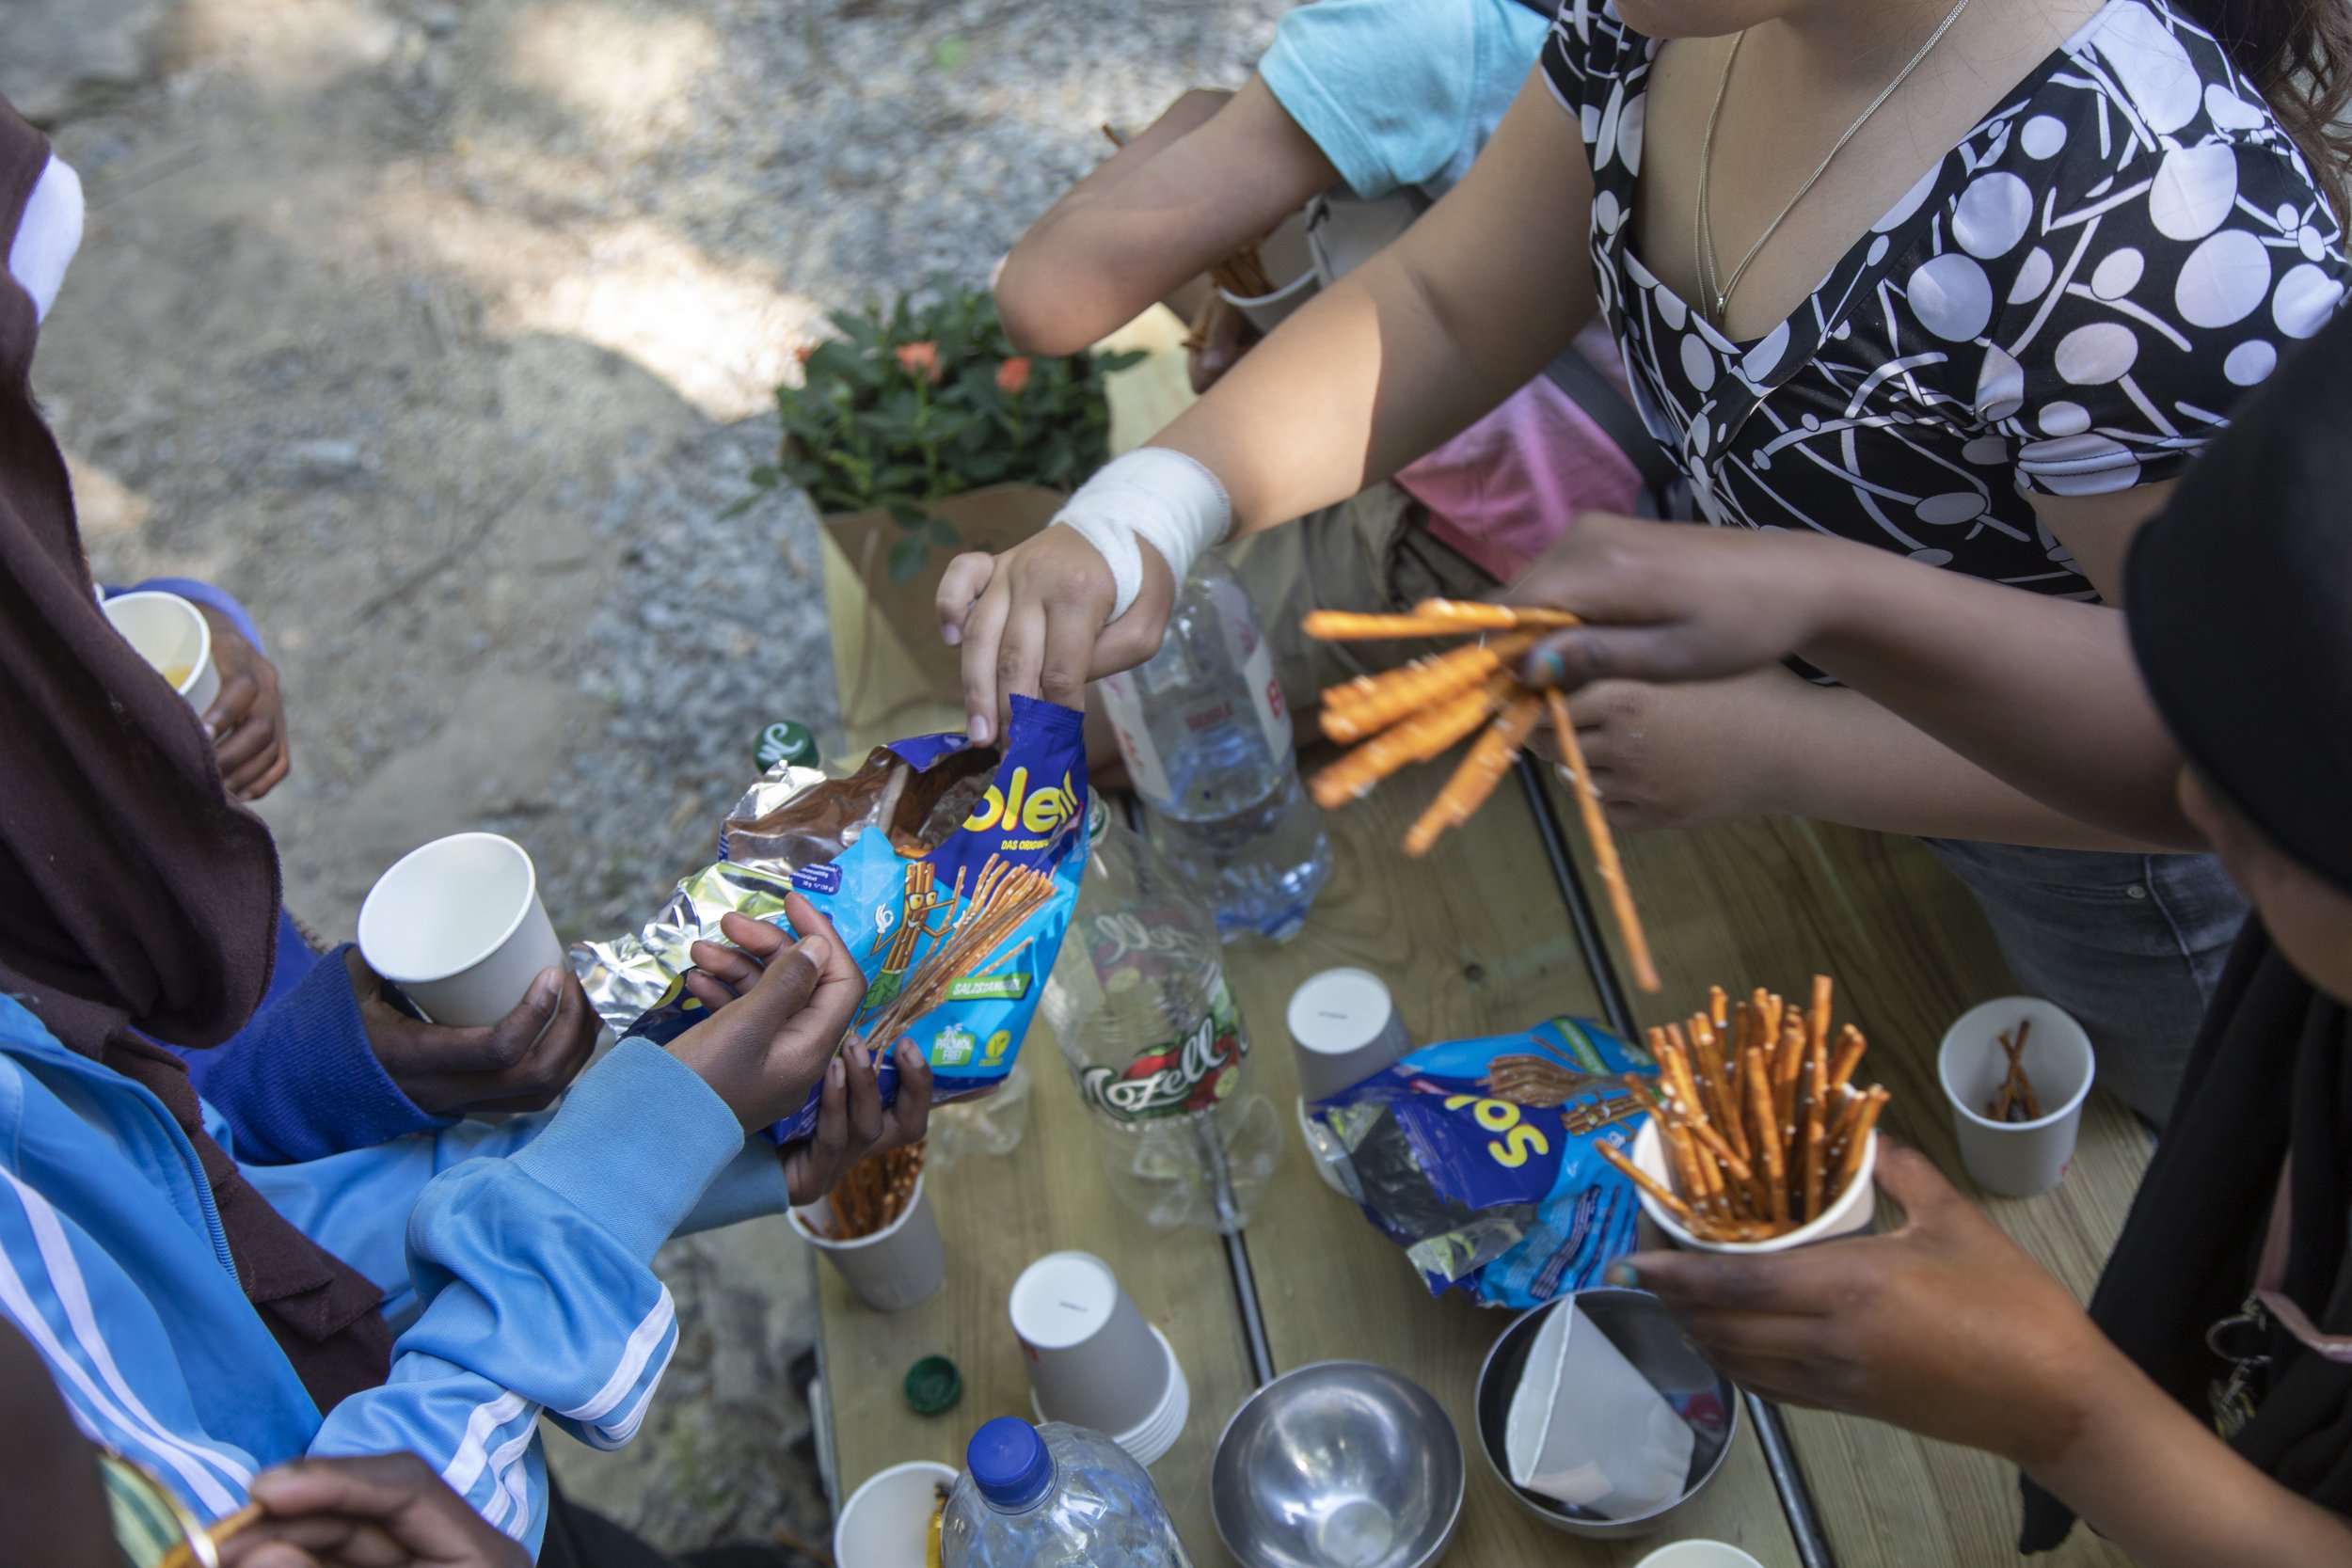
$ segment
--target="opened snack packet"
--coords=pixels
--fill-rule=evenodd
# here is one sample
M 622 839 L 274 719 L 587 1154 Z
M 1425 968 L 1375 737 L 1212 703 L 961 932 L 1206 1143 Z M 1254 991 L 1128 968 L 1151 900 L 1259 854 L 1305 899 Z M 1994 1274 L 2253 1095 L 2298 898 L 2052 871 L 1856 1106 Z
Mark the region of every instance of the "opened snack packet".
M 1635 1250 L 1638 1204 L 1629 1181 L 1597 1153 L 1598 1141 L 1626 1146 L 1645 1112 L 1624 1086 L 1628 1075 L 1656 1072 L 1651 1057 L 1592 1022 L 1561 1017 L 1522 1034 L 1441 1043 L 1417 1050 L 1385 1069 L 1310 1108 L 1306 1126 L 1315 1152 L 1382 1231 L 1404 1247 L 1434 1295 L 1458 1289 L 1485 1305 L 1522 1308 L 1593 1284 L 1608 1262 Z
M 788 929 L 783 897 L 798 890 L 829 917 L 870 985 L 849 1037 L 882 1045 L 912 1037 L 931 1067 L 938 1103 L 992 1091 L 1009 1075 L 1061 942 L 1086 863 L 1083 828 L 1089 798 L 1079 712 L 1018 695 L 1003 747 L 974 747 L 961 735 L 924 736 L 876 750 L 849 779 L 779 764 L 744 797 L 721 829 L 720 861 L 681 880 L 661 913 L 637 935 L 575 946 L 573 961 L 600 1013 L 622 1033 L 665 1044 L 707 1015 L 681 981 L 693 940 L 719 940 L 719 917 L 731 909 Z M 818 1119 L 817 1090 L 806 1105 L 764 1132 L 779 1146 L 808 1135 Z M 887 1050 L 876 1061 L 884 1103 L 895 1098 L 898 1071 Z

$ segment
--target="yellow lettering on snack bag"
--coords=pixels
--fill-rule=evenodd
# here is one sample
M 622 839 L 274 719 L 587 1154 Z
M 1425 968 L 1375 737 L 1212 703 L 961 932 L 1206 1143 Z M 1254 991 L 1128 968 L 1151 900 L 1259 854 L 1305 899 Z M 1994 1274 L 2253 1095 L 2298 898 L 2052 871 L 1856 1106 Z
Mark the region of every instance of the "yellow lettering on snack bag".
M 1475 1119 L 1486 1130 L 1505 1134 L 1500 1141 L 1490 1141 L 1486 1147 L 1492 1158 L 1508 1169 L 1523 1165 L 1531 1154 L 1548 1154 L 1549 1142 L 1538 1129 L 1520 1120 L 1520 1106 L 1511 1101 L 1458 1094 L 1446 1098 L 1443 1105 L 1449 1112 L 1471 1104 Z
M 1549 1152 L 1549 1145 L 1542 1132 L 1533 1125 L 1522 1123 L 1512 1126 L 1501 1142 L 1490 1141 L 1486 1148 L 1498 1163 L 1507 1168 L 1516 1168 L 1524 1164 L 1531 1154 L 1541 1155 Z
M 977 832 L 1000 827 L 1008 834 L 1023 832 L 1046 836 L 1074 816 L 1076 810 L 1074 784 L 1067 773 L 1061 784 L 1031 790 L 1026 768 L 1015 768 L 1005 790 L 992 785 L 963 826 L 968 831 Z

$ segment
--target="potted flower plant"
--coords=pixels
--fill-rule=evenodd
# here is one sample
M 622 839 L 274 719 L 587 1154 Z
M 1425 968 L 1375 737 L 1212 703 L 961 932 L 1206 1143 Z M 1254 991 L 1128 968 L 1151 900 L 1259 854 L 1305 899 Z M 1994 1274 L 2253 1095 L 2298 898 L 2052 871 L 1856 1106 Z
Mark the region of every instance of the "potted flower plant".
M 831 316 L 838 335 L 802 352 L 802 384 L 776 389 L 783 434 L 777 459 L 748 476 L 759 491 L 787 484 L 805 490 L 818 509 L 827 543 L 827 586 L 845 721 L 852 735 L 900 718 L 916 699 L 956 704 L 961 681 L 956 655 L 938 639 L 932 605 L 940 577 L 952 555 L 967 549 L 1003 550 L 1047 523 L 1068 492 L 1106 460 L 1110 420 L 1103 377 L 1143 357 L 1138 354 L 1086 354 L 1058 357 L 1018 356 L 1006 338 L 991 295 L 938 281 L 926 295 Z

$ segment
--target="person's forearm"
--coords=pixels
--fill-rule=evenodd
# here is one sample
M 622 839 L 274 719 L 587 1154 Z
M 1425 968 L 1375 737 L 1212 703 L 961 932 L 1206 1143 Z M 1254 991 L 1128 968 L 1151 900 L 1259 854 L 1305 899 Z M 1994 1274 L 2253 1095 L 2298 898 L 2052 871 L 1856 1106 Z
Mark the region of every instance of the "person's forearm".
M 1770 766 L 1767 792 L 1778 811 L 1880 832 L 2057 847 L 2145 851 L 2156 847 L 2103 830 L 2060 813 L 2005 783 L 1860 691 L 1792 684 L 1788 713 L 1773 728 L 1783 746 Z
M 999 316 L 1013 345 L 1024 353 L 1054 355 L 1079 353 L 1268 229 L 1306 199 L 1311 189 L 1268 214 L 1254 209 L 1263 204 L 1227 200 L 1228 185 L 1215 204 L 1203 204 L 1182 189 L 1181 172 L 1158 162 L 1188 135 L 1205 126 L 1236 95 L 1225 90 L 1189 89 L 1156 120 L 1073 186 L 1027 230 L 1007 258 L 993 284 Z
M 2204 847 L 2173 800 L 2179 754 L 2138 674 L 2120 613 L 1926 568 L 1873 547 L 1829 540 L 1790 538 L 1790 545 L 1816 554 L 1805 576 L 1819 600 L 1819 631 L 1801 650 L 1804 657 L 2024 794 L 2086 824 L 2145 844 L 2183 848 Z
M 1234 532 L 1251 532 L 1343 499 L 1431 450 L 1533 379 L 1595 312 L 1585 233 L 1591 204 L 1591 174 L 1576 124 L 1532 77 L 1468 177 L 1391 246 L 1313 299 L 1152 441 L 1198 459 L 1221 480 L 1232 504 Z
M 2029 1474 L 2145 1568 L 2330 1568 L 2352 1560 L 2352 1524 L 2265 1476 L 2122 1358 L 2120 1353 L 2085 1399 L 2094 1411 L 2056 1459 L 2026 1466 Z

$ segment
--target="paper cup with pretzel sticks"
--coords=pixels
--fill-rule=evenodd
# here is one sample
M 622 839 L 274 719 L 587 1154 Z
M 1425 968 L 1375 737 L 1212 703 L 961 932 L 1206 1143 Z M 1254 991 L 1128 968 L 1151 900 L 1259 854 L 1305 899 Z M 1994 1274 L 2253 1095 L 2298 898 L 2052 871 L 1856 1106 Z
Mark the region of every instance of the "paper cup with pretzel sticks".
M 1758 989 L 1736 1004 L 1721 987 L 1710 988 L 1708 1006 L 1683 1022 L 1649 1029 L 1647 1042 L 1658 1077 L 1628 1077 L 1625 1087 L 1650 1115 L 1636 1135 L 1630 1158 L 1612 1144 L 1599 1145 L 1600 1154 L 1634 1182 L 1645 1213 L 1677 1246 L 1714 1252 L 1776 1252 L 1867 1230 L 1875 1221 L 1876 1124 L 1888 1098 L 1886 1089 L 1853 1083 L 1868 1043 L 1855 1024 L 1835 1025 L 1831 979 L 1815 975 L 1808 1006 Z
M 947 1262 L 943 1239 L 918 1170 L 911 1193 L 895 1218 L 871 1233 L 844 1237 L 836 1201 L 839 1192 L 814 1204 L 793 1208 L 789 1215 L 793 1229 L 836 1270 L 858 1301 L 879 1313 L 903 1311 L 930 1298 L 943 1284 Z
M 1963 1164 L 1979 1186 L 1991 1194 L 2022 1198 L 2048 1191 L 2058 1185 L 2074 1156 L 2084 1104 L 2095 1077 L 2092 1046 L 2081 1024 L 2053 1004 L 2038 998 L 2008 997 L 1984 1003 L 1963 1015 L 1947 1031 L 1938 1054 L 1938 1077 L 1952 1109 Z M 2010 1083 L 2011 1045 L 2023 1076 Z

